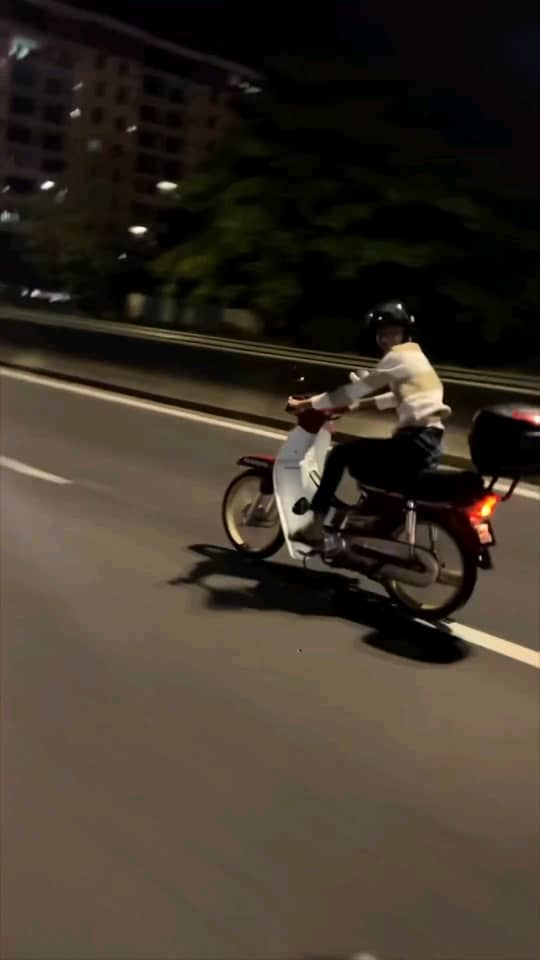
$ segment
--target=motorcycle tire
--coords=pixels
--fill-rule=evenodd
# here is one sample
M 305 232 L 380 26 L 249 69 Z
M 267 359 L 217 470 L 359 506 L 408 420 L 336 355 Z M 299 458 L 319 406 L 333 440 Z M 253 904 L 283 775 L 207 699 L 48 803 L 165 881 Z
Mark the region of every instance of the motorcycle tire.
M 424 515 L 418 513 L 417 523 L 435 525 L 442 529 L 453 543 L 460 557 L 463 571 L 461 582 L 455 594 L 448 601 L 433 605 L 416 604 L 406 593 L 407 585 L 395 580 L 384 581 L 383 584 L 390 598 L 409 614 L 413 613 L 418 617 L 425 620 L 440 620 L 445 619 L 468 602 L 475 589 L 478 573 L 478 548 L 467 518 L 456 514 L 447 517 L 443 516 Z M 396 539 L 404 527 L 400 527 L 395 531 Z
M 252 560 L 263 560 L 271 557 L 278 553 L 285 542 L 280 523 L 276 535 L 266 546 L 259 548 L 254 548 L 238 540 L 231 529 L 230 504 L 232 497 L 241 486 L 248 479 L 256 478 L 261 481 L 265 478 L 265 474 L 255 469 L 245 471 L 234 478 L 227 488 L 222 501 L 222 521 L 225 532 L 229 541 L 235 549 L 244 556 Z

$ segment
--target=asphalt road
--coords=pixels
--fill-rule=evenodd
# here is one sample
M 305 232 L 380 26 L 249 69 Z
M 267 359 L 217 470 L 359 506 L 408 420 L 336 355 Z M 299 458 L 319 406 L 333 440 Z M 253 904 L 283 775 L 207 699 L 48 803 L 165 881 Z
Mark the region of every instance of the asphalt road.
M 2 960 L 292 960 L 370 955 L 378 960 L 535 960 L 540 951 L 540 710 L 537 668 L 393 619 L 377 597 L 343 594 L 332 579 L 278 561 L 248 571 L 226 547 L 219 516 L 221 496 L 238 454 L 276 448 L 276 441 L 155 411 L 1 377 L 1 620 Z M 463 623 L 528 648 L 538 647 L 539 500 L 515 497 L 497 516 L 497 571 L 483 575 L 477 595 L 459 618 Z M 41 472 L 20 474 L 21 463 Z

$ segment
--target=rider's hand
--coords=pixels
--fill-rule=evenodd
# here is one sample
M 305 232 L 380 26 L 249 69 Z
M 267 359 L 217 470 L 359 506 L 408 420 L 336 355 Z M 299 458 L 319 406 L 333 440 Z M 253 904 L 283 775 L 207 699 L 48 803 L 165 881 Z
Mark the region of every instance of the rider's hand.
M 311 400 L 299 399 L 292 397 L 288 398 L 287 408 L 291 411 L 297 413 L 301 413 L 311 408 Z

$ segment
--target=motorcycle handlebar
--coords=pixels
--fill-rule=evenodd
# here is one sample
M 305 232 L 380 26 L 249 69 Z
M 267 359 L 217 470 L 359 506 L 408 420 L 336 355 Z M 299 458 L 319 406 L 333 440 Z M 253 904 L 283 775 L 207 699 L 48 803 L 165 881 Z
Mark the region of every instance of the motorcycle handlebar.
M 349 408 L 346 406 L 342 407 L 326 410 L 312 411 L 324 416 L 326 420 L 330 421 L 339 419 L 342 414 L 348 412 Z M 300 400 L 309 400 L 312 395 L 309 394 L 305 395 L 294 395 L 291 399 Z M 301 415 L 295 409 L 290 407 L 288 401 L 285 410 L 286 412 Z

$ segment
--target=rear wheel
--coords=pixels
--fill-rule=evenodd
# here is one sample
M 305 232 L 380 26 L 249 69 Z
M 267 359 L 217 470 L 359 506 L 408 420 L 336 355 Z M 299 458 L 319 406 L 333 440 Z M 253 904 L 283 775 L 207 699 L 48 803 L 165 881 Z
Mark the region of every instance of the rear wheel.
M 236 550 L 254 559 L 264 559 L 275 555 L 283 545 L 284 541 L 274 493 L 264 493 L 266 478 L 265 474 L 255 470 L 248 470 L 236 477 L 228 487 L 224 496 L 222 508 L 222 520 L 228 538 Z
M 416 544 L 434 555 L 439 565 L 439 573 L 436 581 L 426 587 L 419 587 L 395 580 L 385 581 L 384 585 L 390 597 L 409 612 L 426 619 L 440 619 L 447 616 L 468 602 L 476 585 L 478 564 L 477 553 L 472 546 L 469 531 L 460 529 L 461 524 L 443 519 L 428 519 L 418 516 L 416 526 Z M 395 533 L 394 540 L 406 541 L 404 525 Z

